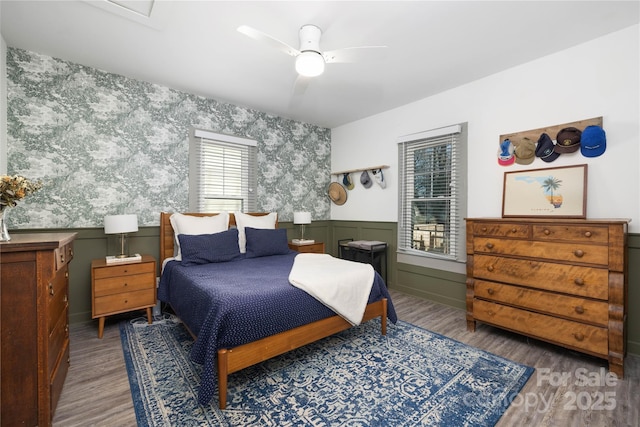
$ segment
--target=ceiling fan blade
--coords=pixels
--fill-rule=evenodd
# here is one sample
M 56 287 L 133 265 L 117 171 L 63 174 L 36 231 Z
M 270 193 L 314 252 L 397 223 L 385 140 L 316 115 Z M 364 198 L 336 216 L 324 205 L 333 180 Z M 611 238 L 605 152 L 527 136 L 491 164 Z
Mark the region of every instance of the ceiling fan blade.
M 349 63 L 360 62 L 369 59 L 374 55 L 377 60 L 382 59 L 385 55 L 387 46 L 362 46 L 358 47 L 343 48 L 331 51 L 327 51 L 322 54 L 326 63 Z
M 294 83 L 291 100 L 291 105 L 297 105 L 301 102 L 304 95 L 307 89 L 312 78 L 303 76 L 302 75 L 298 75 Z
M 239 27 L 238 26 L 237 31 L 245 35 L 258 41 L 266 44 L 289 55 L 294 57 L 300 54 L 299 50 L 298 50 L 279 40 L 271 36 L 253 28 L 245 25 L 243 25 Z

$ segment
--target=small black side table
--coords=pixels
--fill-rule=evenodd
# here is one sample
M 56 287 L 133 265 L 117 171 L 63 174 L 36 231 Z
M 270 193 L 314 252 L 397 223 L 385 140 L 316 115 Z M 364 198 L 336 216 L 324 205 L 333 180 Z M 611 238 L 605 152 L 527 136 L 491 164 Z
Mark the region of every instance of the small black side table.
M 351 238 L 346 239 L 342 239 L 338 241 L 339 249 L 339 257 L 342 259 L 371 264 L 374 268 L 383 278 L 386 286 L 387 276 L 387 243 L 378 241 L 367 241 L 361 240 L 355 241 Z

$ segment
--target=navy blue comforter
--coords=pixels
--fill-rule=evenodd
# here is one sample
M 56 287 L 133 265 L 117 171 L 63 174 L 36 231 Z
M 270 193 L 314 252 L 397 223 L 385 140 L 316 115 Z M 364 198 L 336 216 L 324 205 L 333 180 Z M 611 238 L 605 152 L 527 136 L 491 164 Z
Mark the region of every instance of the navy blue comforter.
M 192 360 L 203 365 L 203 371 L 198 399 L 201 404 L 207 404 L 217 392 L 213 382 L 216 372 L 214 360 L 219 349 L 230 348 L 253 341 L 331 316 L 336 314 L 307 293 L 291 285 L 287 280 L 297 252 L 292 251 L 288 254 L 254 258 L 242 257 L 229 262 L 184 266 L 175 261 L 168 262 L 164 269 L 159 285 L 158 296 L 160 300 L 171 304 L 176 313 L 192 332 L 197 335 L 191 354 Z M 397 318 L 390 296 L 382 278 L 376 273 L 369 301 L 373 302 L 384 298 L 388 298 L 388 319 L 395 323 Z

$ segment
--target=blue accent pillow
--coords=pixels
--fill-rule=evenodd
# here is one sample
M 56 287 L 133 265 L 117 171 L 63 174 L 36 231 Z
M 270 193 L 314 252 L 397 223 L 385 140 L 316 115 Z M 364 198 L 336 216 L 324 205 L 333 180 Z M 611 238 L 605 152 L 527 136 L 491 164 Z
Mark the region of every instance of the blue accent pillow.
M 289 250 L 286 229 L 260 229 L 245 227 L 246 241 L 246 258 L 251 258 L 274 255 L 281 255 L 289 253 Z
M 180 234 L 178 236 L 180 243 L 182 258 L 181 265 L 185 266 L 230 261 L 241 256 L 238 241 L 238 229 L 229 229 L 229 230 L 217 233 L 196 235 Z

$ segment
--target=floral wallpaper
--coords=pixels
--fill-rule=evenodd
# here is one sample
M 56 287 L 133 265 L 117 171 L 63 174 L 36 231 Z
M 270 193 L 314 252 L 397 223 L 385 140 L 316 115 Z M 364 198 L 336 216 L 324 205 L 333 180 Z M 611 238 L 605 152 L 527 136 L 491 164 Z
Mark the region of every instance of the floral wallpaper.
M 8 143 L 7 172 L 42 180 L 43 188 L 22 201 L 8 216 L 9 228 L 69 228 L 102 227 L 104 215 L 125 213 L 138 215 L 140 227 L 159 225 L 159 211 L 188 211 L 188 135 L 192 127 L 253 138 L 258 141 L 258 211 L 278 211 L 280 221 L 293 221 L 293 211 L 303 210 L 310 211 L 314 220 L 329 220 L 330 204 L 325 192 L 330 181 L 330 130 L 205 98 L 24 50 L 9 48 L 7 52 L 7 72 L 8 106 L 7 111 Z

